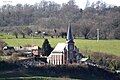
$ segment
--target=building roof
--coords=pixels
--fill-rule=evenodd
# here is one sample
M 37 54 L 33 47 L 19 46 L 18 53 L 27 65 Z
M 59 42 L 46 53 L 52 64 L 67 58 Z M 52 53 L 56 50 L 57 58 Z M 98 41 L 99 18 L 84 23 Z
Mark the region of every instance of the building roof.
M 84 62 L 88 60 L 88 58 L 82 58 L 80 61 Z
M 6 46 L 2 49 L 5 50 L 14 50 L 14 47 L 10 46 Z
M 67 38 L 68 43 L 69 42 L 73 42 L 72 32 L 71 28 L 71 24 L 68 25 Z
M 39 50 L 42 49 L 38 46 L 35 46 L 31 49 L 34 50 Z
M 57 52 L 63 52 L 66 45 L 65 43 L 58 43 L 57 45 L 52 52 L 52 53 Z

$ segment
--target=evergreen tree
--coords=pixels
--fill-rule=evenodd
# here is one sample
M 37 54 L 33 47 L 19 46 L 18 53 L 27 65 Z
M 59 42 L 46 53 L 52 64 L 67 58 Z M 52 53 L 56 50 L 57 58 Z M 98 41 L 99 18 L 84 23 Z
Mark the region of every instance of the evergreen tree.
M 42 46 L 43 56 L 49 56 L 53 49 L 49 43 L 48 39 L 44 39 L 46 40 L 44 41 Z

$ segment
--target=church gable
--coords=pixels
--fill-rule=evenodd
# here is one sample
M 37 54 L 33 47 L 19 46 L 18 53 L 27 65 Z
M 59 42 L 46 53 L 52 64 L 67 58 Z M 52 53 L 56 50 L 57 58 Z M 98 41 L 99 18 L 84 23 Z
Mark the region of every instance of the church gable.
M 49 64 L 59 65 L 64 64 L 64 57 L 66 44 L 64 43 L 58 43 L 57 45 L 48 57 L 47 60 Z

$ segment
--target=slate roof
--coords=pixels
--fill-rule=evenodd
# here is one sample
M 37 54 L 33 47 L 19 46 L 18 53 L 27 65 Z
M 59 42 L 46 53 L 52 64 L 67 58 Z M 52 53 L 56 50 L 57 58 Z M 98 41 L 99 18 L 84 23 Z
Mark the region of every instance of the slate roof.
M 59 52 L 63 52 L 66 45 L 65 43 L 58 43 L 57 45 L 52 52 L 52 53 Z

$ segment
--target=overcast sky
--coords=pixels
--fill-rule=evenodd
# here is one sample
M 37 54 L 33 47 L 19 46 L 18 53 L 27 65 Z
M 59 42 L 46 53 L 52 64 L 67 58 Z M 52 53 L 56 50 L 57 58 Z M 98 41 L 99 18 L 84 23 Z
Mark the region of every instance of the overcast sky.
M 29 4 L 33 4 L 38 3 L 42 0 L 0 0 L 0 6 L 3 6 L 1 5 L 9 3 L 13 5 L 14 5 L 18 3 L 25 4 L 25 3 Z M 120 6 L 120 0 L 99 0 L 101 1 L 106 2 L 108 4 L 119 6 Z M 87 1 L 88 0 L 75 0 L 76 4 L 81 8 L 84 8 Z M 47 1 L 53 1 L 60 4 L 65 3 L 66 3 L 70 0 L 44 0 Z M 98 0 L 89 0 L 90 4 L 91 3 L 98 1 Z

